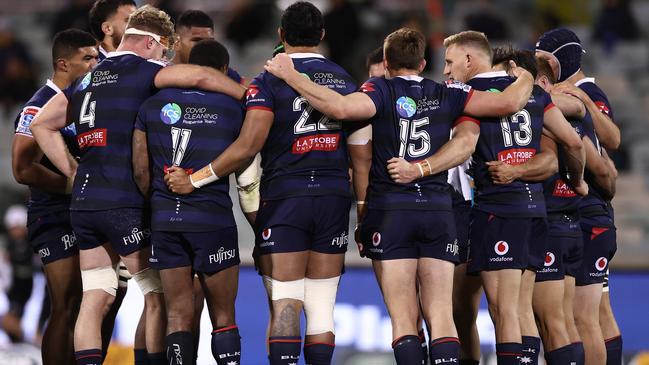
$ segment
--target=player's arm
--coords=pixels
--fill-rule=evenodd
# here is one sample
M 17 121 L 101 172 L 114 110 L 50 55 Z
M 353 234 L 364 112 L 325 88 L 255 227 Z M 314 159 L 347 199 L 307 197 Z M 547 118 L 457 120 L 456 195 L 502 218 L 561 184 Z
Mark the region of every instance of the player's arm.
M 544 112 L 544 128 L 551 132 L 551 136 L 558 144 L 562 145 L 565 152 L 565 162 L 569 175 L 570 182 L 576 192 L 582 195 L 588 192 L 583 189 L 586 185 L 583 179 L 583 175 L 586 157 L 581 139 L 575 130 L 565 118 L 558 108 L 551 107 Z
M 585 104 L 586 108 L 591 115 L 597 136 L 602 146 L 607 149 L 613 151 L 618 149 L 621 141 L 621 136 L 619 128 L 610 117 L 600 110 L 600 109 L 583 90 L 571 83 L 565 81 L 555 86 L 555 90 L 573 95 L 580 99 Z
M 366 206 L 366 201 L 367 189 L 369 185 L 369 176 L 372 160 L 372 129 L 371 125 L 367 125 L 350 133 L 347 139 L 347 143 L 352 169 L 352 183 L 357 203 L 357 216 L 359 222 L 363 218 Z
M 568 94 L 562 93 L 555 93 L 551 93 L 552 103 L 557 106 L 564 116 L 568 118 L 583 118 L 586 113 L 586 107 L 583 102 L 579 99 L 575 97 Z
M 259 208 L 260 198 L 260 191 L 261 165 L 261 155 L 257 153 L 251 163 L 243 169 L 235 173 L 239 198 L 240 207 L 250 225 L 254 227 L 257 212 Z
M 132 141 L 132 159 L 134 178 L 137 186 L 141 193 L 146 197 L 149 195 L 151 182 L 147 139 L 146 132 L 138 129 L 134 129 Z
M 584 144 L 586 152 L 586 169 L 591 173 L 594 178 L 593 183 L 599 187 L 604 199 L 606 200 L 610 200 L 614 197 L 616 190 L 616 183 L 617 171 L 605 151 L 604 149 L 601 156 L 592 142 L 589 137 L 584 137 Z
M 183 169 L 176 167 L 169 168 L 169 173 L 165 175 L 165 181 L 172 192 L 179 194 L 189 194 L 195 189 L 215 181 L 221 177 L 225 177 L 241 168 L 246 166 L 249 162 L 261 149 L 265 142 L 272 125 L 274 116 L 273 112 L 265 110 L 256 109 L 247 111 L 239 137 L 220 155 L 216 159 L 206 166 L 189 176 L 186 173 Z
M 558 171 L 558 158 L 557 145 L 552 138 L 542 135 L 540 146 L 540 152 L 523 164 L 515 165 L 507 164 L 501 161 L 490 161 L 486 162 L 491 177 L 494 184 L 502 185 L 509 184 L 518 179 L 533 182 L 540 182 L 550 177 Z
M 35 117 L 30 128 L 36 142 L 47 157 L 66 177 L 73 178 L 77 168 L 77 162 L 69 152 L 62 136 L 59 130 L 69 124 L 66 120 L 68 103 L 68 99 L 61 91 L 46 103 L 41 110 Z
M 388 161 L 388 172 L 393 180 L 398 183 L 408 183 L 425 176 L 434 175 L 459 165 L 466 161 L 474 153 L 480 132 L 479 124 L 471 118 L 462 117 L 453 130 L 452 138 L 446 143 L 433 155 L 423 160 L 411 163 L 400 157 L 394 157 Z
M 306 98 L 310 105 L 328 117 L 337 120 L 368 120 L 376 114 L 376 107 L 370 97 L 364 93 L 357 92 L 346 95 L 342 95 L 326 87 L 316 84 L 296 71 L 290 57 L 284 53 L 280 53 L 271 60 L 268 61 L 264 68 L 273 75 L 283 80 L 301 95 Z
M 531 74 L 527 71 L 520 67 L 516 67 L 514 72 L 518 75 L 517 79 L 502 92 L 498 93 L 473 90 L 472 95 L 464 107 L 464 114 L 478 117 L 487 116 L 504 116 L 512 114 L 524 108 L 528 101 L 532 91 L 534 80 Z
M 208 91 L 224 93 L 238 100 L 242 99 L 246 89 L 243 85 L 237 83 L 225 74 L 210 67 L 194 65 L 182 64 L 180 65 L 174 65 L 163 68 L 157 72 L 154 81 L 156 88 L 174 87 L 183 88 L 194 88 Z

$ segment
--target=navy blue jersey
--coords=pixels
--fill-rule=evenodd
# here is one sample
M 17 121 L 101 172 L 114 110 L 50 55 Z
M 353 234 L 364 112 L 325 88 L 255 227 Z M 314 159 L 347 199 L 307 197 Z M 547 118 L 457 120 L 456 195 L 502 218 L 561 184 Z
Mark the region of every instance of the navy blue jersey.
M 229 193 L 228 177 L 224 177 L 185 196 L 175 194 L 169 191 L 164 181 L 164 175 L 169 166 L 179 166 L 191 173 L 207 165 L 226 149 L 238 137 L 243 119 L 243 110 L 239 101 L 223 94 L 171 88 L 162 90 L 147 100 L 140 109 L 136 122 L 135 127 L 146 132 L 151 164 L 153 193 L 151 201 L 152 205 L 152 229 L 158 231 L 170 231 L 189 232 L 212 231 L 235 225 Z
M 139 108 L 144 101 L 155 92 L 154 77 L 163 66 L 159 62 L 144 59 L 131 52 L 112 53 L 94 69 L 71 85 L 65 92 L 69 100 L 68 113 L 76 128 L 81 157 L 72 193 L 71 210 L 101 210 L 130 207 L 138 208 L 143 206 L 143 198 L 134 181 L 132 169 L 132 135 L 135 121 Z
M 584 174 L 584 180 L 589 184 L 589 194 L 580 201 L 579 208 L 581 210 L 587 210 L 593 212 L 598 212 L 594 215 L 609 215 L 607 202 L 603 199 L 602 194 L 597 186 L 594 182 L 595 178 L 587 169 Z M 595 131 L 594 125 L 591 118 L 588 123 L 584 123 L 583 128 L 584 132 L 584 136 L 590 139 L 601 156 L 602 147 L 601 147 Z M 590 213 L 584 213 L 585 217 Z
M 228 68 L 227 71 L 227 76 L 229 77 L 236 82 L 240 84 L 243 84 L 245 80 L 244 79 L 237 71 L 232 68 Z
M 339 121 L 331 120 L 309 105 L 305 98 L 301 96 L 280 79 L 267 72 L 263 72 L 252 81 L 246 95 L 246 110 L 260 109 L 274 112 L 274 120 L 266 142 L 261 151 L 263 172 L 260 190 L 261 199 L 266 200 L 300 196 L 338 195 L 350 196 L 347 151 L 345 137 Z M 356 91 L 356 85 L 351 76 L 339 66 L 318 54 L 310 53 L 291 54 L 296 70 L 316 83 L 328 87 L 341 94 L 348 94 Z
M 47 102 L 61 90 L 49 79 L 46 84 L 37 91 L 32 97 L 23 107 L 15 122 L 14 128 L 16 134 L 32 138 L 33 137 L 30 127 L 34 117 Z M 30 187 L 30 199 L 28 205 L 29 218 L 30 222 L 39 217 L 55 212 L 66 211 L 69 209 L 70 199 L 70 195 L 50 193 L 38 188 Z M 76 157 L 79 153 L 75 137 L 75 126 L 71 124 L 60 131 L 71 154 Z M 58 174 L 63 175 L 49 160 L 46 156 L 43 156 L 40 162 L 42 165 Z
M 109 52 L 106 51 L 100 44 L 98 47 L 98 53 L 97 62 L 99 63 L 105 59 L 106 59 Z
M 611 120 L 615 120 L 614 119 L 613 109 L 606 95 L 595 83 L 595 78 L 585 78 L 575 83 L 575 85 L 584 91 L 596 105 L 600 111 L 611 118 Z
M 455 122 L 461 115 L 472 91 L 470 86 L 459 83 L 441 84 L 416 76 L 389 78 L 371 78 L 361 87 L 361 91 L 367 94 L 375 104 L 376 113 L 372 120 L 372 142 L 373 154 L 368 195 L 369 208 L 386 210 L 399 209 L 432 210 L 452 210 L 450 188 L 447 182 L 447 170 L 406 184 L 395 183 L 390 177 L 386 168 L 387 161 L 394 157 L 402 157 L 408 161 L 422 160 L 436 153 L 440 147 L 449 141 L 450 132 Z
M 543 185 L 547 211 L 549 213 L 576 213 L 580 204 L 582 197 L 575 193 L 568 182 L 567 174 L 568 172 L 565 162 L 565 153 L 563 149 L 559 147 L 558 152 L 559 172 L 544 181 Z M 584 136 L 584 125 L 589 126 L 592 130 L 592 120 L 590 115 L 587 111 L 585 117 L 581 119 L 570 119 L 569 122 L 582 139 Z
M 518 180 L 506 185 L 497 185 L 492 182 L 486 162 L 491 161 L 501 161 L 505 163 L 514 165 L 523 164 L 534 156 L 539 150 L 542 133 L 544 112 L 553 106 L 550 95 L 536 85 L 525 108 L 515 114 L 501 118 L 494 117 L 486 118 L 480 118 L 480 135 L 473 158 L 472 171 L 476 187 L 475 202 L 474 208 L 504 217 L 546 217 L 546 209 L 543 194 L 543 188 L 541 183 L 530 183 Z M 515 80 L 503 72 L 491 72 L 476 76 L 467 83 L 478 90 L 484 90 L 494 92 L 501 92 Z

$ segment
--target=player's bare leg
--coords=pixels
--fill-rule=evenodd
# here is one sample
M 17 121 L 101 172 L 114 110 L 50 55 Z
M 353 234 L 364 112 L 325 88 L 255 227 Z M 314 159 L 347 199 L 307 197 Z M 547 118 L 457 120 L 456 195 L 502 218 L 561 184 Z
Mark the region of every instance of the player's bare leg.
M 74 256 L 58 260 L 43 266 L 47 283 L 48 292 L 51 300 L 51 310 L 49 319 L 43 335 L 42 345 L 41 349 L 43 364 L 47 365 L 70 364 L 74 363 L 74 325 L 76 321 L 82 294 L 82 287 L 79 266 L 79 256 Z
M 335 344 L 335 337 L 333 325 L 333 311 L 338 285 L 344 262 L 344 254 L 328 254 L 310 251 L 308 261 L 305 284 L 305 294 L 304 307 L 306 318 L 306 332 L 304 344 L 305 363 L 317 365 L 331 363 Z
M 191 331 L 193 327 L 194 315 L 193 278 L 192 271 L 190 266 L 184 266 L 175 268 L 160 270 L 160 276 L 164 292 L 166 315 L 167 319 L 166 338 L 166 353 L 170 364 L 193 364 L 194 356 Z
M 600 317 L 599 320 L 607 352 L 607 365 L 620 365 L 622 362 L 622 339 L 620 331 L 612 310 L 610 300 L 610 292 L 607 290 L 603 292 L 600 304 L 599 313 Z
M 520 291 L 522 277 L 521 270 L 515 269 L 505 269 L 494 271 L 482 271 L 481 276 L 487 299 L 490 314 L 495 327 L 496 337 L 496 348 L 499 359 L 499 363 L 508 364 L 518 364 L 522 340 L 518 312 L 519 306 L 518 302 Z
M 420 286 L 420 295 L 424 317 L 429 326 L 429 336 L 430 340 L 429 351 L 430 364 L 436 364 L 448 361 L 457 361 L 459 357 L 460 345 L 456 328 L 453 319 L 453 281 L 455 265 L 451 262 L 433 258 L 419 258 L 417 268 L 417 275 Z
M 577 286 L 575 290 L 574 313 L 576 326 L 582 339 L 585 353 L 585 363 L 589 365 L 602 365 L 606 364 L 606 350 L 602 333 L 599 322 L 599 309 L 602 293 L 602 284 L 591 284 L 583 286 Z
M 144 307 L 141 314 L 136 328 L 134 340 L 134 365 L 148 365 L 148 354 L 146 348 L 146 338 L 145 334 L 146 318 L 146 311 Z
M 235 365 L 240 363 L 241 353 L 241 340 L 235 318 L 235 302 L 238 288 L 239 264 L 210 275 L 206 274 L 200 274 L 200 280 L 203 290 L 204 295 L 208 305 L 208 310 L 213 328 L 212 335 L 212 353 L 218 365 Z
M 521 328 L 521 334 L 523 349 L 523 358 L 531 360 L 530 364 L 534 365 L 538 364 L 538 358 L 540 350 L 540 338 L 535 319 L 533 309 L 533 294 L 535 286 L 535 279 L 536 275 L 535 271 L 529 270 L 524 270 L 522 276 L 518 310 L 519 320 Z
M 201 283 L 199 278 L 195 275 L 192 282 L 193 286 L 194 306 L 194 317 L 192 331 L 193 335 L 194 353 L 194 358 L 197 359 L 199 340 L 200 342 L 200 324 L 201 316 L 204 306 L 205 299 L 202 288 Z
M 308 250 L 303 252 L 277 253 L 262 255 L 259 261 L 262 274 L 268 277 L 271 281 L 271 309 L 269 339 L 269 347 L 270 361 L 272 365 L 296 362 L 299 358 L 301 346 L 300 314 L 303 308 L 304 294 L 304 282 L 309 254 Z
M 421 363 L 421 355 L 417 324 L 417 316 L 419 307 L 416 287 L 417 283 L 417 259 L 397 259 L 395 260 L 373 260 L 373 267 L 392 323 L 392 345 L 397 364 Z
M 457 330 L 459 339 L 461 344 L 460 353 L 460 363 L 473 364 L 478 364 L 480 359 L 480 345 L 479 336 L 476 323 L 482 290 L 482 282 L 479 276 L 466 275 L 467 264 L 460 264 L 455 267 L 453 282 L 453 317 Z
M 159 276 L 157 272 L 149 267 L 150 250 L 145 248 L 134 252 L 122 258 L 123 263 L 125 264 L 129 272 L 133 274 L 133 278 L 137 283 L 144 295 L 145 327 L 145 337 L 146 347 L 150 361 L 154 363 L 164 359 L 165 341 L 165 330 L 167 323 L 166 319 L 163 294 Z
M 103 321 L 102 326 L 102 351 L 105 357 L 106 356 L 112 335 L 117 315 L 127 291 L 126 287 L 118 285 L 117 295 L 116 293 L 115 299 L 111 305 L 110 309 Z
M 74 332 L 74 341 L 75 355 L 78 362 L 83 359 L 88 359 L 100 363 L 102 359 L 102 323 L 110 308 L 115 299 L 117 287 L 117 273 L 115 269 L 118 258 L 108 243 L 101 246 L 86 250 L 80 250 L 80 255 L 79 257 L 81 270 L 93 270 L 93 272 L 104 270 L 108 271 L 113 270 L 114 274 L 114 282 L 108 290 L 114 290 L 111 294 L 105 290 L 97 288 L 89 289 L 85 286 L 88 284 L 84 282 L 84 290 L 81 304 Z
M 539 329 L 543 340 L 546 362 L 550 365 L 568 363 L 576 361 L 578 355 L 574 353 L 566 327 L 566 323 L 563 306 L 557 306 L 557 303 L 562 303 L 564 294 L 564 280 L 550 280 L 536 283 L 534 290 L 533 304 L 535 313 L 538 319 Z
M 574 277 L 566 275 L 564 279 L 564 299 L 563 303 L 564 311 L 564 315 L 568 337 L 570 342 L 573 347 L 573 351 L 575 354 L 575 358 L 577 361 L 577 365 L 584 365 L 584 350 L 582 340 L 576 325 L 575 323 L 574 310 L 575 289 L 576 287 Z

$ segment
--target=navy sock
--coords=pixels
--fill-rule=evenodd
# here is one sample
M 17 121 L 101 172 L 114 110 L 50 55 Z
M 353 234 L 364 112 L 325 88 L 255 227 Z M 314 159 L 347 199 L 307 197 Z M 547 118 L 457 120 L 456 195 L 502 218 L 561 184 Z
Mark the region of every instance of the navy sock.
M 576 365 L 585 365 L 585 356 L 583 344 L 582 342 L 575 342 L 570 345 L 574 354 L 574 358 L 576 359 Z
M 295 363 L 299 360 L 301 349 L 301 336 L 274 336 L 269 338 L 270 365 L 286 365 Z
M 497 365 L 518 365 L 522 362 L 520 360 L 522 353 L 522 344 L 518 343 L 496 343 Z
M 333 353 L 335 348 L 335 344 L 321 343 L 305 343 L 303 351 L 306 365 L 330 365 L 332 361 Z
M 211 346 L 213 356 L 218 365 L 239 365 L 241 361 L 241 339 L 237 325 L 233 325 L 215 330 L 212 333 Z
M 459 360 L 459 365 L 479 365 L 479 360 L 466 359 L 463 359 Z
M 430 362 L 432 364 L 443 364 L 448 363 L 455 364 L 458 362 L 460 350 L 460 343 L 458 338 L 454 337 L 441 337 L 430 342 L 429 352 Z
M 146 349 L 134 349 L 134 365 L 150 365 L 148 357 L 148 354 Z
M 74 353 L 77 365 L 102 365 L 102 349 L 89 349 L 85 350 L 78 351 Z
M 165 352 L 160 352 L 158 353 L 150 353 L 147 355 L 148 359 L 150 365 L 166 365 L 167 361 L 166 360 Z M 187 364 L 189 363 L 185 363 L 185 365 Z
M 545 353 L 545 357 L 547 365 L 563 365 L 576 363 L 576 359 L 575 354 L 573 350 L 573 345 L 568 345 Z
M 425 360 L 421 351 L 421 347 L 419 337 L 415 335 L 405 335 L 393 341 L 392 346 L 397 365 L 414 365 L 423 364 Z
M 538 365 L 538 361 L 540 349 L 541 341 L 539 337 L 526 336 L 522 336 L 522 363 L 525 358 L 525 364 L 534 365 Z
M 190 331 L 173 332 L 165 337 L 166 346 L 166 356 L 169 365 L 181 365 L 192 364 L 193 356 L 193 335 Z M 151 362 L 151 354 L 149 354 L 149 359 Z
M 428 363 L 428 355 L 429 357 L 428 350 L 428 346 L 425 335 L 424 330 L 422 327 L 419 331 L 418 335 L 421 347 L 422 354 L 424 358 L 424 362 L 423 365 L 427 365 Z
M 607 353 L 607 358 L 606 365 L 618 365 L 622 364 L 622 354 L 623 342 L 621 336 L 618 336 L 605 340 L 606 349 Z

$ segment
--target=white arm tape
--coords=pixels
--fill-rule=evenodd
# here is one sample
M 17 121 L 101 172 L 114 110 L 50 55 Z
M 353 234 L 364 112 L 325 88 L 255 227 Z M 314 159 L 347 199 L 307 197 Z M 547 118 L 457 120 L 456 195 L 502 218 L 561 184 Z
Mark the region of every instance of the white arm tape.
M 261 162 L 261 158 L 260 154 L 257 154 L 248 166 L 248 167 L 239 173 L 235 173 L 238 187 L 244 188 L 247 186 L 259 181 L 261 174 L 261 168 L 260 164 Z
M 326 279 L 305 279 L 305 292 L 304 307 L 306 318 L 306 335 L 314 335 L 330 332 L 334 333 L 334 308 L 340 275 L 335 277 Z
M 212 167 L 210 162 L 208 165 L 211 175 L 208 177 L 201 180 L 196 181 L 191 177 L 195 174 L 193 174 L 189 176 L 190 182 L 194 188 L 201 188 L 201 187 L 216 181 L 220 178 L 214 173 L 214 171 Z
M 93 269 L 81 270 L 82 283 L 84 292 L 92 290 L 102 290 L 115 297 L 118 285 L 118 274 L 114 266 L 106 266 Z
M 260 201 L 260 195 L 259 191 L 261 171 L 260 163 L 261 159 L 260 155 L 258 153 L 248 167 L 240 173 L 236 174 L 238 195 L 241 209 L 245 213 L 250 213 L 258 210 Z
M 372 125 L 370 124 L 353 132 L 349 134 L 347 139 L 347 143 L 351 145 L 366 145 L 372 138 Z

